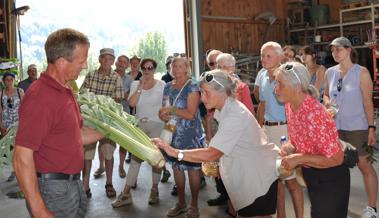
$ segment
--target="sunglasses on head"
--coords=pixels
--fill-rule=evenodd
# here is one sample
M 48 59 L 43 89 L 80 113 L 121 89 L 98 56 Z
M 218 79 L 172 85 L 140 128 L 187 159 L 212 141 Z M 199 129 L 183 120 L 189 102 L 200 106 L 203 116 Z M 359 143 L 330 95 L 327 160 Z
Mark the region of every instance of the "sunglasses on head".
M 206 74 L 205 77 L 206 82 L 209 83 L 213 81 L 215 82 L 222 87 L 225 88 L 224 85 L 222 85 L 219 81 L 218 82 L 212 74 Z
M 151 71 L 155 68 L 152 66 L 148 66 L 150 67 L 142 67 L 140 68 L 144 71 Z
M 289 64 L 287 64 L 286 66 L 285 64 L 284 70 L 288 72 L 292 72 L 299 82 L 300 84 L 301 82 L 301 81 L 299 77 L 295 71 L 293 65 Z
M 8 108 L 11 108 L 12 110 L 13 106 L 13 103 L 11 98 L 8 98 L 7 100 L 7 104 Z
M 340 78 L 339 80 L 338 78 L 337 85 L 337 90 L 339 93 L 342 89 L 342 78 Z

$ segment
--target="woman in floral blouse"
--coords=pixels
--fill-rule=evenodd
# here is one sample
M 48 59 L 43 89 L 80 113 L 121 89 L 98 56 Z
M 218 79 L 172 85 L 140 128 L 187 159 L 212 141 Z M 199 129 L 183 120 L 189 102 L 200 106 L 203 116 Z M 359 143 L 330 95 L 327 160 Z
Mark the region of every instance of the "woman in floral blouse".
M 278 100 L 284 103 L 286 112 L 288 127 L 289 142 L 284 145 L 281 150 L 283 157 L 282 164 L 286 169 L 291 170 L 298 166 L 302 166 L 304 179 L 307 185 L 311 204 L 311 218 L 346 218 L 347 214 L 349 197 L 350 183 L 350 175 L 348 167 L 342 164 L 344 155 L 338 136 L 338 133 L 333 119 L 324 106 L 319 103 L 317 89 L 309 83 L 310 75 L 305 67 L 298 63 L 290 62 L 280 66 L 276 72 L 276 84 L 275 91 Z

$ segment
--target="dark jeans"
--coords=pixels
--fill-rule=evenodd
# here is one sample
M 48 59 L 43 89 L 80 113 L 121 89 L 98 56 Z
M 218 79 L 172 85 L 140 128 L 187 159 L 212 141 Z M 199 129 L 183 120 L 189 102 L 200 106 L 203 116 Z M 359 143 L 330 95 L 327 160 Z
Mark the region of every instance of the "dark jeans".
M 83 188 L 82 181 L 80 180 L 75 180 L 71 181 L 67 180 L 44 180 L 38 177 L 39 186 L 42 197 L 48 210 L 53 213 L 55 218 L 80 218 L 85 217 L 87 210 L 87 198 Z M 31 213 L 29 206 L 27 205 L 30 215 Z
M 344 165 L 341 165 L 336 167 L 322 169 L 314 168 L 308 168 L 302 167 L 303 176 L 307 186 L 311 204 L 311 218 L 346 218 L 347 216 L 349 199 L 350 187 L 350 173 L 349 168 Z
M 216 189 L 218 193 L 224 197 L 226 198 L 224 199 L 229 199 L 229 197 L 225 187 L 221 178 L 215 178 L 216 185 Z

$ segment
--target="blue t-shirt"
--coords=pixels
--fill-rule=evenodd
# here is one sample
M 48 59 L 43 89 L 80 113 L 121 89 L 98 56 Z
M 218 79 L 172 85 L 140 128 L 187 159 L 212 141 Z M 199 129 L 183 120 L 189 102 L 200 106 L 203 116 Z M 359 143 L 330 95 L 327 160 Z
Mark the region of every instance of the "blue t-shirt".
M 278 101 L 274 92 L 276 82 L 274 80 L 270 82 L 268 71 L 263 71 L 265 72 L 262 72 L 261 82 L 259 88 L 259 99 L 260 101 L 265 102 L 265 109 L 264 118 L 266 121 L 277 122 L 281 121 L 284 122 L 286 121 L 285 111 L 284 104 Z

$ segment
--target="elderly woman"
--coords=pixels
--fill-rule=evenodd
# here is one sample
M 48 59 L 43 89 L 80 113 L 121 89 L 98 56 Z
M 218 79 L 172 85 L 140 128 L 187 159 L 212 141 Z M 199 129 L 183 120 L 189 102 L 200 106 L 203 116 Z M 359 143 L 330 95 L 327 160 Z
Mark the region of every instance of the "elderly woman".
M 20 102 L 24 95 L 24 91 L 20 88 L 14 87 L 15 81 L 15 74 L 11 72 L 7 72 L 3 74 L 2 80 L 4 84 L 5 88 L 1 90 L 1 98 L 0 117 L 1 115 L 0 122 L 0 126 L 1 136 L 3 136 L 7 133 L 8 129 L 18 122 L 18 113 Z M 15 178 L 15 174 L 16 173 L 12 172 L 7 181 L 13 181 Z
M 267 138 L 262 128 L 260 128 L 254 117 L 243 104 L 234 98 L 234 92 L 236 85 L 236 81 L 226 73 L 218 69 L 208 72 L 201 78 L 200 83 L 202 99 L 207 109 L 216 108 L 214 116 L 219 121 L 219 127 L 217 132 L 211 140 L 208 148 L 204 148 L 189 150 L 182 150 L 170 145 L 159 139 L 155 139 L 155 143 L 169 155 L 181 162 L 188 162 L 199 163 L 209 161 L 214 161 L 220 159 L 220 174 L 233 205 L 240 217 L 261 216 L 268 216 L 275 213 L 276 207 L 277 177 L 275 174 L 275 161 L 278 155 L 278 149 L 273 143 L 267 143 Z
M 176 131 L 174 132 L 171 144 L 175 148 L 183 150 L 189 150 L 204 147 L 201 139 L 203 135 L 201 124 L 200 114 L 198 110 L 198 106 L 200 101 L 200 96 L 198 86 L 191 79 L 190 65 L 187 59 L 183 57 L 174 57 L 171 64 L 171 69 L 174 80 L 166 84 L 164 91 L 164 99 L 169 99 L 171 106 L 161 108 L 159 114 L 160 118 L 165 121 L 168 121 L 170 117 L 176 120 Z M 188 162 L 184 161 L 180 161 L 175 158 L 168 157 L 168 161 L 172 166 L 173 169 L 175 182 L 177 186 L 178 196 L 178 201 L 175 207 L 168 211 L 167 216 L 171 217 L 175 217 L 182 213 L 186 212 L 186 216 L 190 218 L 199 216 L 198 205 L 198 196 L 200 185 L 200 172 L 201 164 Z M 188 171 L 189 182 L 192 196 L 191 205 L 187 210 L 185 199 L 185 176 L 184 171 Z
M 359 160 L 358 167 L 362 174 L 368 199 L 367 207 L 363 210 L 362 217 L 378 217 L 376 208 L 378 189 L 378 180 L 376 172 L 371 162 L 367 159 L 368 151 L 376 142 L 376 126 L 374 122 L 374 112 L 372 98 L 373 83 L 370 76 L 370 72 L 364 67 L 353 63 L 353 59 L 354 53 L 351 42 L 346 37 L 338 37 L 332 41 L 331 46 L 332 55 L 337 65 L 326 70 L 326 83 L 324 100 L 327 107 L 333 103 L 338 108 L 338 112 L 335 117 L 335 120 L 340 138 L 350 143 L 357 148 L 359 155 Z
M 309 74 L 306 69 L 302 64 L 295 62 L 290 62 L 281 66 L 275 71 L 276 81 L 275 92 L 279 101 L 285 103 L 285 107 L 287 119 L 288 127 L 289 142 L 282 146 L 281 150 L 283 155 L 288 155 L 283 157 L 282 164 L 285 169 L 292 170 L 298 166 L 302 166 L 304 179 L 307 185 L 311 204 L 311 218 L 346 218 L 348 206 L 350 186 L 350 175 L 348 167 L 342 164 L 344 155 L 339 139 L 337 129 L 331 116 L 323 105 L 318 100 L 318 93 L 315 87 L 309 84 Z
M 142 77 L 138 80 L 132 82 L 130 92 L 131 93 L 128 98 L 129 105 L 136 108 L 136 117 L 140 120 L 139 126 L 150 138 L 159 137 L 164 125 L 158 116 L 158 112 L 162 105 L 163 91 L 165 84 L 163 81 L 154 79 L 154 75 L 157 64 L 155 60 L 148 58 L 141 60 Z M 126 179 L 126 183 L 123 191 L 112 204 L 113 207 L 120 207 L 131 204 L 133 203 L 130 191 L 135 184 L 138 176 L 142 160 L 133 155 L 132 157 Z M 161 176 L 161 169 L 153 167 L 152 170 L 152 186 L 148 203 L 152 205 L 159 202 L 158 184 Z

